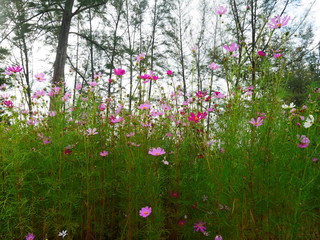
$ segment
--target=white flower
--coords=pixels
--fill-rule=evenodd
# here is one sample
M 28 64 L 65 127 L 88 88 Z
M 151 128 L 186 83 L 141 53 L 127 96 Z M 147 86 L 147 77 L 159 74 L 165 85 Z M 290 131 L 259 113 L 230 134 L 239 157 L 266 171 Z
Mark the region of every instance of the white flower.
M 305 122 L 304 122 L 303 126 L 306 128 L 308 128 L 312 126 L 314 122 L 314 118 L 313 115 L 309 115 Z
M 285 104 L 282 105 L 282 108 L 285 109 L 291 109 L 295 107 L 295 105 L 292 101 L 289 106 Z
M 67 234 L 67 230 L 62 230 L 64 231 L 59 232 L 58 236 L 61 236 L 63 239 Z

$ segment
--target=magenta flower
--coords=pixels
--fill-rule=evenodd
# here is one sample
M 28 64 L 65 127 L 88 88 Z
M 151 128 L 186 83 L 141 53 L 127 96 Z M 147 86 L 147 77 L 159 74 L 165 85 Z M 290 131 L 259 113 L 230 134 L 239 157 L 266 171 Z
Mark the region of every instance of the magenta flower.
M 38 82 L 43 82 L 47 80 L 45 77 L 44 73 L 39 73 L 35 75 L 34 76 Z
M 104 152 L 100 152 L 100 156 L 104 157 L 108 155 L 108 152 L 106 151 L 102 151 Z
M 87 131 L 86 129 L 87 133 L 87 135 L 90 136 L 91 135 L 95 135 L 99 133 L 95 130 L 98 130 L 95 128 L 91 129 L 90 127 Z
M 251 120 L 251 121 L 248 122 L 255 126 L 257 127 L 262 125 L 263 121 L 264 120 L 260 117 L 258 117 L 256 121 L 253 117 Z
M 221 235 L 217 235 L 215 238 L 215 240 L 223 240 L 222 236 Z
M 13 108 L 14 106 L 13 102 L 9 100 L 7 100 L 2 103 L 9 108 Z
M 35 236 L 32 232 L 31 235 L 29 232 L 27 236 L 26 235 L 26 240 L 34 240 Z
M 199 111 L 197 115 L 193 114 L 195 113 L 190 113 L 190 116 L 188 117 L 188 121 L 193 121 L 197 123 L 202 119 L 204 119 L 207 115 L 207 113 L 205 112 L 202 113 L 200 112 Z
M 288 22 L 290 19 L 290 17 L 288 15 L 283 18 L 282 19 L 280 15 L 279 15 L 275 18 L 271 18 L 269 23 L 268 24 L 271 29 L 275 29 L 280 28 L 288 24 Z
M 112 114 L 109 118 L 110 124 L 112 125 L 116 123 L 117 123 L 121 122 L 125 119 L 119 116 L 116 116 L 116 117 L 113 115 Z
M 297 135 L 298 139 L 299 137 L 300 143 L 296 144 L 299 146 L 297 147 L 304 148 L 308 147 L 308 146 L 310 142 L 310 141 L 305 135 L 299 136 L 301 135 Z
M 263 51 L 258 51 L 257 53 L 258 55 L 264 57 L 262 56 L 266 56 L 266 53 Z
M 114 69 L 113 71 L 115 75 L 120 76 L 124 75 L 126 72 L 124 69 L 118 68 L 119 69 Z
M 166 153 L 163 148 L 157 147 L 159 148 L 150 148 L 149 152 L 147 153 L 154 156 L 157 156 L 162 155 Z
M 209 65 L 209 67 L 211 70 L 215 70 L 219 68 L 220 66 L 217 64 L 213 62 Z
M 152 208 L 147 206 L 143 208 L 139 211 L 139 215 L 145 218 L 149 216 L 151 213 L 152 212 Z
M 170 70 L 167 70 L 166 74 L 169 76 L 172 76 L 173 74 L 174 73 Z
M 219 6 L 217 10 L 216 11 L 216 15 L 217 13 L 220 17 L 224 14 L 227 13 L 227 8 L 223 6 Z
M 142 110 L 150 109 L 151 105 L 147 103 L 145 103 L 140 105 L 136 108 L 138 108 Z
M 11 74 L 20 72 L 24 69 L 22 67 L 18 66 L 14 67 L 16 66 L 10 66 L 12 67 L 7 67 L 7 70 L 5 72 L 6 75 L 11 75 Z
M 199 98 L 204 98 L 207 94 L 207 92 L 204 92 L 200 91 L 196 93 L 196 96 Z
M 197 222 L 199 223 L 195 223 L 194 228 L 194 230 L 198 232 L 199 231 L 203 233 L 205 232 L 206 228 L 204 225 L 207 223 L 201 222 Z
M 231 53 L 235 51 L 240 48 L 240 45 L 234 42 L 235 43 L 232 43 L 229 47 L 228 45 L 224 45 L 223 48 L 227 51 Z
M 282 53 L 275 53 L 273 56 L 275 59 L 283 57 L 285 55 Z

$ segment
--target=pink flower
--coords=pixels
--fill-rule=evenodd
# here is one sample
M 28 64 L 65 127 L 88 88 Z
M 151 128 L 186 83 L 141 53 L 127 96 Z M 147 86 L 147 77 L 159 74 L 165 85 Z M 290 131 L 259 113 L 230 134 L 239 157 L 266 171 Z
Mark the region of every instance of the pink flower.
M 46 76 L 42 73 L 39 73 L 35 75 L 34 76 L 38 82 L 43 82 L 47 80 L 45 77 Z
M 38 91 L 34 92 L 32 98 L 39 98 L 43 96 L 45 96 L 46 92 L 43 90 L 36 90 Z
M 106 151 L 102 151 L 104 152 L 100 152 L 100 156 L 104 157 L 108 155 L 108 152 Z
M 102 78 L 102 73 L 100 72 L 98 73 L 94 73 L 94 80 L 98 80 L 101 76 Z
M 91 129 L 90 127 L 87 131 L 86 129 L 87 133 L 87 135 L 90 136 L 91 135 L 95 135 L 99 133 L 95 130 L 98 130 L 95 128 Z
M 285 55 L 282 53 L 275 53 L 273 56 L 275 59 L 283 57 Z
M 227 51 L 231 53 L 235 51 L 240 48 L 240 45 L 234 42 L 235 43 L 232 43 L 229 47 L 228 45 L 224 45 L 223 48 Z
M 169 76 L 172 76 L 173 74 L 174 73 L 170 70 L 167 70 L 166 74 Z
M 164 104 L 161 105 L 161 106 L 164 111 L 170 111 L 172 109 L 170 105 Z
M 27 236 L 26 235 L 26 240 L 34 240 L 35 236 L 32 232 L 31 235 L 29 232 Z
M 199 223 L 195 223 L 194 228 L 194 230 L 198 232 L 199 231 L 203 233 L 205 232 L 206 228 L 204 225 L 207 223 L 201 222 L 197 222 Z
M 317 162 L 318 160 L 318 158 L 313 158 L 312 160 L 313 162 Z
M 76 88 L 77 90 L 81 90 L 82 88 L 82 84 L 76 84 Z
M 115 117 L 116 116 L 112 115 L 109 117 L 109 120 L 111 125 L 117 123 L 122 122 L 124 119 L 123 118 L 119 116 Z
M 310 142 L 310 141 L 305 135 L 299 136 L 301 135 L 297 135 L 298 139 L 299 137 L 300 143 L 296 144 L 299 146 L 297 147 L 304 148 L 308 147 L 308 146 Z
M 140 105 L 136 108 L 138 108 L 142 110 L 150 109 L 151 105 L 147 103 L 145 103 Z
M 94 87 L 98 85 L 98 83 L 94 81 L 90 81 L 92 82 L 89 82 L 89 85 L 92 87 Z
M 13 102 L 9 100 L 7 100 L 2 103 L 9 108 L 13 108 L 14 106 Z
M 55 111 L 50 111 L 49 114 L 50 117 L 52 117 L 56 116 L 57 112 Z
M 290 17 L 288 15 L 283 18 L 282 19 L 280 15 L 279 15 L 275 18 L 271 18 L 269 23 L 268 24 L 271 29 L 275 29 L 280 28 L 288 24 L 288 22 L 290 19 Z
M 227 8 L 223 6 L 219 6 L 217 10 L 216 11 L 216 15 L 217 13 L 220 17 L 224 14 L 227 13 Z
M 14 67 L 16 66 L 10 66 L 12 67 L 7 67 L 7 70 L 5 72 L 6 75 L 11 75 L 11 74 L 20 72 L 24 69 L 22 67 L 18 66 Z
M 124 75 L 126 72 L 124 69 L 118 68 L 119 69 L 114 69 L 113 71 L 115 75 L 120 76 Z
M 202 113 L 200 112 L 199 111 L 197 115 L 193 114 L 195 113 L 190 113 L 190 117 L 188 117 L 188 121 L 193 121 L 197 123 L 202 119 L 204 119 L 207 115 L 207 113 L 205 112 Z
M 117 114 L 119 114 L 121 111 L 123 107 L 123 105 L 122 104 L 118 104 L 118 106 L 115 112 Z
M 106 108 L 106 104 L 103 103 L 99 105 L 99 109 L 100 111 L 104 111 Z
M 145 218 L 149 216 L 151 214 L 152 210 L 152 208 L 147 206 L 140 209 L 142 210 L 139 211 L 139 215 Z
M 263 51 L 258 51 L 257 53 L 258 55 L 264 57 L 262 56 L 266 56 L 266 53 Z
M 146 55 L 145 53 L 140 53 L 137 57 L 137 62 L 140 63 L 140 61 L 144 59 Z
M 223 240 L 222 236 L 221 235 L 217 235 L 215 238 L 215 240 Z
M 251 120 L 251 121 L 248 122 L 255 126 L 257 127 L 262 125 L 263 121 L 264 120 L 260 117 L 258 117 L 256 121 L 253 117 Z
M 217 99 L 225 98 L 226 96 L 226 95 L 220 92 L 214 92 L 214 93 L 213 97 Z
M 159 148 L 150 148 L 149 152 L 147 153 L 154 156 L 157 156 L 162 155 L 166 153 L 163 148 L 157 147 Z
M 211 70 L 215 70 L 219 68 L 220 66 L 217 64 L 213 62 L 209 65 L 209 67 Z
M 196 96 L 199 98 L 204 98 L 207 94 L 207 92 L 204 92 L 200 91 L 196 93 Z

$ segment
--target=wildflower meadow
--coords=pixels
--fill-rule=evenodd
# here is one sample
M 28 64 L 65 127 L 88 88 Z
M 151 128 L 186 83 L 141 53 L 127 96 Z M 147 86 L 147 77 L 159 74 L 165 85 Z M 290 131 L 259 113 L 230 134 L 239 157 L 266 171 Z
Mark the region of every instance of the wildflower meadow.
M 257 77 L 235 85 L 239 70 L 238 55 L 247 51 L 240 42 L 233 42 L 220 46 L 223 58 L 209 62 L 206 67 L 210 74 L 206 79 L 206 89 L 189 88 L 185 93 L 183 86 L 177 83 L 179 76 L 174 68 L 159 72 L 149 71 L 146 66 L 147 53 L 138 53 L 133 71 L 137 85 L 136 92 L 130 95 L 115 92 L 109 96 L 99 90 L 105 81 L 114 89 L 129 76 L 128 69 L 120 65 L 111 69 L 113 78 L 107 81 L 101 73 L 97 73 L 85 84 L 76 84 L 71 89 L 63 82 L 52 84 L 50 75 L 39 72 L 33 73 L 33 81 L 42 88 L 31 88 L 31 108 L 27 108 L 26 88 L 21 80 L 24 68 L 20 65 L 5 66 L 5 77 L 13 86 L 1 85 L 0 160 L 0 239 L 53 240 L 61 239 L 90 240 L 144 240 L 213 239 L 218 240 L 253 239 L 320 239 L 320 168 L 320 130 L 320 86 L 309 88 L 307 96 L 302 104 L 286 101 L 284 91 L 289 78 L 283 73 L 289 60 L 283 51 L 274 51 L 268 48 L 256 50 L 253 56 Z M 267 30 L 271 32 L 279 31 L 291 23 L 290 16 L 278 16 L 266 22 Z M 221 77 L 227 87 L 219 90 L 213 81 L 219 72 Z M 220 17 L 226 13 L 227 7 L 220 6 L 216 13 Z M 154 98 L 147 95 L 152 82 Z

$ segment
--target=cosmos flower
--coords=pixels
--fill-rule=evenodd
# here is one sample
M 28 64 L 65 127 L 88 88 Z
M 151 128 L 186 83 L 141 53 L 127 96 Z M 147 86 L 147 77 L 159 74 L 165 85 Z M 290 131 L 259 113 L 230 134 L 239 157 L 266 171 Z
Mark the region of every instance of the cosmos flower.
M 313 115 L 309 115 L 305 122 L 304 122 L 303 126 L 306 128 L 307 128 L 311 127 L 314 123 L 314 119 Z
M 193 114 L 195 113 L 190 113 L 190 117 L 188 117 L 188 121 L 193 121 L 197 123 L 202 119 L 204 119 L 207 115 L 207 113 L 205 112 L 202 113 L 200 112 L 199 111 L 197 115 Z
M 290 20 L 290 16 L 288 16 L 288 15 L 282 18 L 281 17 L 279 14 L 276 18 L 272 18 L 271 17 L 270 22 L 267 23 L 271 29 L 275 29 L 280 28 L 287 25 L 289 20 Z
M 228 45 L 224 45 L 223 48 L 227 51 L 231 53 L 235 51 L 240 48 L 240 45 L 234 42 L 235 43 L 232 43 L 229 47 Z
M 204 225 L 207 223 L 201 222 L 197 222 L 199 223 L 195 223 L 194 228 L 194 230 L 198 232 L 199 231 L 203 233 L 205 232 L 206 228 Z
M 163 148 L 157 147 L 159 148 L 150 148 L 149 152 L 147 153 L 154 156 L 157 156 L 162 155 L 166 153 Z
M 59 232 L 58 236 L 61 236 L 62 238 L 66 237 L 67 233 L 67 230 L 62 230 L 64 231 Z
M 34 76 L 38 82 L 43 82 L 47 80 L 45 77 L 44 73 L 39 73 L 35 75 Z
M 35 236 L 33 233 L 28 233 L 27 237 L 26 235 L 26 240 L 34 240 Z
M 152 208 L 147 206 L 140 209 L 142 210 L 139 211 L 139 215 L 145 218 L 149 216 L 151 214 L 152 210 Z
M 257 127 L 262 125 L 263 121 L 264 120 L 260 117 L 258 117 L 256 121 L 253 117 L 251 120 L 251 121 L 248 122 L 255 126 Z
M 113 71 L 115 75 L 120 76 L 124 75 L 126 72 L 124 69 L 118 68 L 116 69 L 113 70 Z
M 216 11 L 216 15 L 217 13 L 220 17 L 224 14 L 227 13 L 227 8 L 223 6 L 219 6 Z
M 305 148 L 309 146 L 310 141 L 305 135 L 299 136 L 301 135 L 297 135 L 298 139 L 299 137 L 300 143 L 296 144 L 299 146 L 297 147 L 304 148 Z
M 211 70 L 215 70 L 219 68 L 220 66 L 214 62 L 212 62 L 209 66 L 209 67 Z

